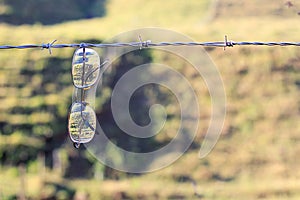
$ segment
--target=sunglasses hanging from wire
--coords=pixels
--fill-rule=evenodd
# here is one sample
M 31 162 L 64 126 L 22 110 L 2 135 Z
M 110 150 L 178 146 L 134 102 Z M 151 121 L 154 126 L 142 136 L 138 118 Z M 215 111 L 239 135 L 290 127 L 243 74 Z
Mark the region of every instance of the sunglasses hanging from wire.
M 94 91 L 98 84 L 98 83 L 102 76 L 103 72 L 102 67 L 108 63 L 108 61 L 104 61 L 101 65 L 99 54 L 92 49 L 83 47 L 76 50 L 73 56 L 72 67 L 72 79 L 74 87 L 73 98 L 73 102 L 70 110 L 68 124 L 68 129 L 70 138 L 74 144 L 74 148 L 79 148 L 80 144 L 90 142 L 93 138 L 96 132 L 96 121 L 97 121 L 95 112 L 92 106 L 87 97 L 87 96 L 90 91 Z

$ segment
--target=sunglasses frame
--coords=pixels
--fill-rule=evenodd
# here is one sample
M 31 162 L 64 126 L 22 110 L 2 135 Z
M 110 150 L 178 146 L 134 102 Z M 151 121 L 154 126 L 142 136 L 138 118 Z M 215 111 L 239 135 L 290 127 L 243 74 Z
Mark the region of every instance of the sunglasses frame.
M 89 105 L 89 103 L 85 101 L 84 94 L 85 96 L 85 91 L 89 90 L 92 87 L 97 83 L 99 79 L 102 75 L 104 71 L 102 70 L 101 72 L 101 67 L 107 64 L 108 62 L 107 60 L 105 61 L 101 64 L 99 55 L 97 54 L 99 58 L 99 63 L 97 68 L 88 73 L 86 77 L 84 77 L 85 73 L 86 62 L 88 61 L 87 54 L 92 53 L 90 52 L 86 52 L 86 48 L 84 47 L 79 49 L 78 48 L 75 52 L 73 56 L 72 67 L 72 81 L 75 88 L 81 91 L 80 101 L 75 101 L 71 106 L 68 122 L 68 129 L 70 137 L 73 142 L 75 148 L 79 148 L 81 143 L 86 143 L 92 140 L 94 136 L 97 127 L 93 127 L 83 115 L 83 111 L 88 107 L 92 110 L 93 110 L 93 114 L 96 115 L 94 111 Z M 80 111 L 81 119 L 79 123 L 78 122 L 79 128 L 78 138 L 76 139 L 73 138 L 70 129 L 70 119 L 73 108 L 76 104 L 80 104 Z M 82 63 L 82 67 L 81 86 L 75 84 L 74 77 L 73 69 L 74 65 L 74 58 L 76 54 L 76 51 L 80 50 L 81 49 L 82 49 L 82 60 L 80 60 Z M 82 142 L 80 138 L 81 132 L 84 125 L 85 125 L 89 128 L 94 132 L 93 136 L 89 139 Z M 97 71 L 98 69 L 99 71 L 95 80 L 92 84 L 84 85 L 84 84 L 93 73 Z

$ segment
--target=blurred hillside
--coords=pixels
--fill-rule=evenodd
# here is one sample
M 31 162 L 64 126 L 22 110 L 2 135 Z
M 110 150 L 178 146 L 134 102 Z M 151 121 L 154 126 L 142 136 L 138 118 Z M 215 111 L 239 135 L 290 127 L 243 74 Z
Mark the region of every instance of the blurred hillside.
M 242 17 L 240 18 L 251 17 L 269 17 L 288 18 L 292 18 L 299 14 L 299 9 L 300 3 L 297 1 L 277 1 L 276 3 L 269 0 L 262 2 L 258 0 L 254 0 L 250 2 L 245 0 L 238 1 L 234 0 L 230 0 L 226 1 L 220 1 L 217 10 L 217 16 L 222 17 L 229 18 Z
M 107 136 L 116 144 L 130 150 L 142 152 L 161 147 L 172 139 L 179 121 L 178 106 L 172 95 L 161 87 L 152 85 L 139 89 L 133 98 L 132 105 L 138 105 L 139 109 L 132 109 L 132 115 L 137 124 L 146 124 L 149 120 L 147 109 L 155 102 L 167 106 L 169 116 L 165 130 L 151 140 L 143 141 L 125 136 L 113 121 L 110 106 L 110 97 L 113 86 L 120 77 L 134 66 L 153 61 L 171 66 L 186 76 L 200 96 L 201 126 L 192 146 L 186 154 L 170 166 L 156 172 L 139 176 L 116 171 L 99 163 L 82 148 L 78 150 L 74 149 L 68 138 L 67 127 L 67 119 L 73 89 L 70 72 L 73 49 L 54 49 L 51 56 L 46 50 L 0 50 L 0 61 L 0 199 L 15 199 L 23 193 L 32 199 L 68 199 L 88 196 L 92 199 L 173 199 L 196 198 L 192 183 L 196 182 L 197 191 L 203 199 L 298 199 L 300 195 L 299 167 L 300 163 L 297 157 L 300 151 L 300 114 L 300 50 L 296 47 L 235 47 L 224 50 L 220 48 L 206 48 L 209 56 L 218 68 L 223 79 L 227 97 L 227 116 L 221 137 L 213 151 L 204 159 L 198 159 L 198 151 L 209 123 L 211 100 L 204 82 L 189 64 L 168 54 L 154 52 L 147 50 L 137 51 L 122 57 L 114 63 L 112 71 L 106 74 L 101 91 L 97 94 L 96 107 L 97 117 L 102 120 L 103 127 L 112 133 Z M 295 1 L 239 1 L 235 0 L 225 1 L 193 0 L 186 2 L 180 0 L 166 1 L 115 0 L 107 1 L 66 1 L 66 5 L 56 1 L 30 1 L 22 2 L 1 0 L 0 5 L 0 44 L 47 43 L 57 39 L 58 43 L 89 42 L 99 43 L 121 32 L 143 27 L 155 27 L 166 28 L 186 34 L 198 41 L 209 41 L 222 40 L 226 33 L 231 40 L 299 41 L 300 3 Z M 119 157 L 113 152 L 107 152 L 112 157 Z M 96 16 L 101 18 L 85 19 Z M 47 12 L 56 10 L 55 14 Z M 80 20 L 66 22 L 72 19 Z
M 45 25 L 50 24 L 60 23 L 64 21 L 74 20 L 79 19 L 84 19 L 105 16 L 105 0 L 81 0 L 61 1 L 55 0 L 51 1 L 37 0 L 22 1 L 14 0 L 0 0 L 0 22 L 3 22 L 16 25 L 25 24 L 35 24 L 40 23 Z

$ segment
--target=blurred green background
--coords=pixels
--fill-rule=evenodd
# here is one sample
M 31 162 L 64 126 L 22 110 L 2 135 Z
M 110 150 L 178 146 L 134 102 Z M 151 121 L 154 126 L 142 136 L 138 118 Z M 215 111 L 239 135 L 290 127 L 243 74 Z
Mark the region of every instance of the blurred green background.
M 111 132 L 110 138 L 117 144 L 127 149 L 141 152 L 160 147 L 170 141 L 176 132 L 179 120 L 177 103 L 172 95 L 162 87 L 152 85 L 141 88 L 136 92 L 132 104 L 139 108 L 131 110 L 134 120 L 139 124 L 149 123 L 148 108 L 155 102 L 165 105 L 169 115 L 165 131 L 148 141 L 141 141 L 124 136 L 114 123 L 110 108 L 110 97 L 113 86 L 120 76 L 134 66 L 154 61 L 172 66 L 185 75 L 200 95 L 199 102 L 201 113 L 199 130 L 192 146 L 179 160 L 164 169 L 144 175 L 128 174 L 104 166 L 83 149 L 74 149 L 68 138 L 67 127 L 67 119 L 73 88 L 70 74 L 73 49 L 54 49 L 51 56 L 46 50 L 0 50 L 0 199 L 186 199 L 300 199 L 300 162 L 297 158 L 300 152 L 300 100 L 299 96 L 300 84 L 300 47 L 235 47 L 224 50 L 220 48 L 206 48 L 209 55 L 218 68 L 223 79 L 227 97 L 227 115 L 221 137 L 213 151 L 204 159 L 198 159 L 198 151 L 208 126 L 211 113 L 209 93 L 201 77 L 195 77 L 196 71 L 186 63 L 169 55 L 154 53 L 147 49 L 128 54 L 115 62 L 112 71 L 105 76 L 103 86 L 96 99 L 96 112 L 104 127 Z M 152 27 L 167 28 L 187 35 L 198 41 L 222 41 L 226 34 L 230 39 L 238 41 L 299 41 L 300 2 L 292 1 L 229 0 L 225 1 L 207 0 L 171 0 L 162 2 L 158 0 L 147 1 L 135 0 L 72 0 L 62 1 L 32 0 L 28 1 L 8 0 L 0 0 L 0 45 L 40 44 L 50 42 L 57 38 L 58 43 L 91 42 L 98 43 L 114 35 L 137 28 Z M 106 153 L 112 157 L 118 157 L 117 153 L 108 151 Z

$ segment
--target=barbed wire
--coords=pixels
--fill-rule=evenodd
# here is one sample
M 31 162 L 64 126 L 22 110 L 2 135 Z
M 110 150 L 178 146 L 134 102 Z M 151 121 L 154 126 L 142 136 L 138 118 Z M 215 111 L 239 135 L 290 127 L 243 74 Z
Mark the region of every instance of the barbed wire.
M 62 44 L 53 44 L 58 40 L 54 40 L 53 42 L 45 44 L 41 44 L 13 45 L 0 45 L 0 50 L 5 49 L 32 49 L 37 48 L 44 49 L 48 49 L 50 54 L 52 53 L 51 49 L 58 48 L 90 48 L 88 47 L 94 48 L 121 47 L 139 47 L 140 49 L 145 48 L 151 47 L 168 46 L 193 46 L 216 47 L 223 47 L 225 51 L 225 47 L 244 46 L 300 46 L 300 42 L 274 42 L 244 41 L 237 42 L 228 40 L 226 35 L 224 41 L 209 42 L 151 42 L 151 40 L 142 41 L 141 37 L 139 35 L 139 42 L 128 42 L 106 43 L 101 43 L 97 44 L 89 43 Z

